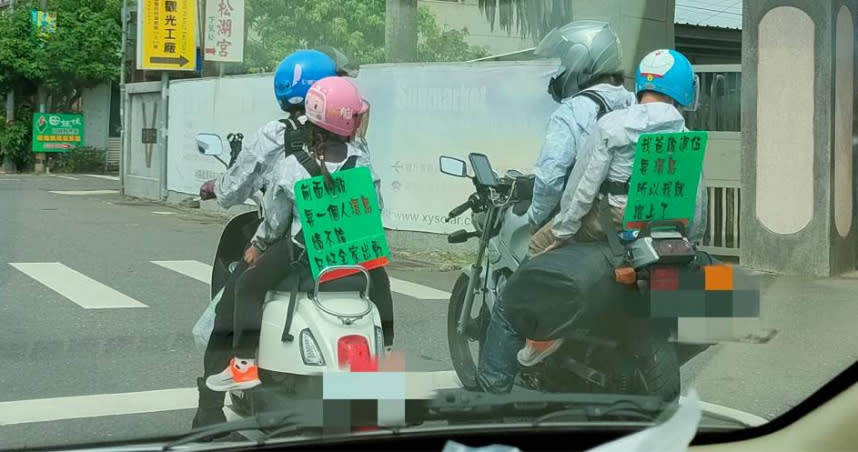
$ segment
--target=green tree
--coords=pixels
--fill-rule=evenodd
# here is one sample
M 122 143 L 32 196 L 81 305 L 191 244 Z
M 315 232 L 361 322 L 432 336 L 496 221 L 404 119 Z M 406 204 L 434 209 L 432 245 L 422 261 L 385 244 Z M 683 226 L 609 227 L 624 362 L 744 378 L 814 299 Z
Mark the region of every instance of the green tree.
M 331 45 L 362 64 L 383 63 L 385 59 L 385 0 L 289 0 L 246 0 L 246 19 L 249 36 L 246 48 L 246 71 L 251 72 L 266 72 L 273 71 L 285 55 L 297 49 Z M 467 30 L 441 30 L 430 11 L 420 7 L 418 22 L 419 35 L 418 54 L 420 61 L 463 61 L 487 55 L 485 49 L 468 45 L 466 41 Z
M 118 78 L 120 59 L 121 27 L 121 0 L 48 0 L 48 11 L 57 13 L 56 31 L 48 39 L 40 39 L 32 33 L 30 21 L 30 10 L 39 8 L 39 2 L 32 0 L 18 0 L 15 12 L 0 11 L 0 92 L 15 91 L 18 105 L 15 121 L 18 125 L 0 128 L 0 151 L 21 166 L 25 166 L 32 160 L 28 136 L 23 132 L 29 129 L 31 111 L 37 103 L 35 95 L 39 86 L 45 90 L 48 111 L 70 111 L 85 89 Z
M 57 111 L 68 110 L 81 95 L 83 89 L 118 78 L 120 58 L 121 24 L 121 3 L 117 0 L 53 0 L 48 3 L 48 10 L 57 14 L 56 32 L 44 40 L 34 37 L 30 27 L 30 9 L 38 9 L 38 1 L 19 1 L 14 13 L 3 12 L 0 16 L 0 77 L 0 89 L 14 88 L 19 89 L 40 85 L 45 88 L 51 102 L 50 109 Z
M 510 34 L 514 27 L 522 36 L 530 38 L 537 42 L 554 28 L 564 25 L 572 19 L 572 0 L 478 0 L 478 6 L 493 30 L 496 24 L 503 30 Z

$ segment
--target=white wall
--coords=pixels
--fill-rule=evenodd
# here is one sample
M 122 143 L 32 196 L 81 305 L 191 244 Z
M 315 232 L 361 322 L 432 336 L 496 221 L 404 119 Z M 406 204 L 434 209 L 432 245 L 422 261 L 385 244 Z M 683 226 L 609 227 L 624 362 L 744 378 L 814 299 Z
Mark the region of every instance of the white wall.
M 530 173 L 540 148 L 548 117 L 557 106 L 546 93 L 547 84 L 556 64 L 543 61 L 522 63 L 368 65 L 362 67 L 357 82 L 372 108 L 368 137 L 374 166 L 382 179 L 385 202 L 385 224 L 388 228 L 441 233 L 463 228 L 464 224 L 446 224 L 440 221 L 451 209 L 465 200 L 472 188 L 469 181 L 442 175 L 438 172 L 438 157 L 443 154 L 466 159 L 469 152 L 479 152 L 488 155 L 498 173 L 514 168 Z M 168 157 L 168 190 L 197 195 L 201 183 L 224 171 L 215 160 L 198 155 L 194 142 L 195 134 L 203 132 L 218 133 L 224 138 L 229 132 L 242 132 L 247 146 L 256 128 L 281 115 L 273 97 L 271 74 L 173 82 L 170 87 Z

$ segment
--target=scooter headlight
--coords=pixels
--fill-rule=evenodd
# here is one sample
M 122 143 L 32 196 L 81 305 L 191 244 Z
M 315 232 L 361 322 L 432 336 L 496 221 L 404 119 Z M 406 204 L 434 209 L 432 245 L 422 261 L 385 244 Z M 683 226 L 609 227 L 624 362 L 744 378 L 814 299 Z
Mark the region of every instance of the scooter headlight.
M 303 329 L 300 334 L 300 349 L 303 361 L 305 365 L 320 366 L 325 366 L 325 361 L 320 348 L 313 335 L 309 329 Z

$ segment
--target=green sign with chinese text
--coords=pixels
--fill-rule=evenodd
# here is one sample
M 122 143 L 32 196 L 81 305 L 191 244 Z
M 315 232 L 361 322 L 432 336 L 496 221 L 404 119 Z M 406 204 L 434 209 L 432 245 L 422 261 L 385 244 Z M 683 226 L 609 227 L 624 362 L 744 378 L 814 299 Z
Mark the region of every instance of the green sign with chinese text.
M 67 152 L 84 145 L 84 127 L 83 114 L 34 113 L 33 118 L 32 149 L 34 153 L 57 152 Z
M 696 198 L 708 137 L 707 132 L 685 132 L 683 133 L 662 133 L 641 135 L 637 143 L 634 166 L 629 183 L 629 194 L 623 222 L 625 229 L 638 229 L 648 222 L 666 220 L 686 220 L 686 224 L 690 226 L 695 210 Z
M 337 265 L 361 265 L 368 270 L 386 265 L 390 255 L 384 231 L 375 187 L 369 167 L 361 167 L 332 173 L 333 184 L 326 184 L 323 175 L 299 181 L 294 186 L 296 205 L 300 218 L 304 240 L 313 277 L 317 280 L 320 273 L 325 267 Z M 326 274 L 324 279 L 331 279 Z

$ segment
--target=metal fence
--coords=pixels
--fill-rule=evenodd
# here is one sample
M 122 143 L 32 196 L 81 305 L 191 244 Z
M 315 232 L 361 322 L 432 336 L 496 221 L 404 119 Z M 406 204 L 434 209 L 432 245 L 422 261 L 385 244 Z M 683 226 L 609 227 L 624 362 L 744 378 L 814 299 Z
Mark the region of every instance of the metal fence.
M 740 229 L 741 171 L 741 65 L 700 65 L 695 67 L 695 71 L 700 77 L 700 101 L 698 111 L 688 112 L 686 116 L 688 128 L 692 130 L 705 130 L 710 132 L 710 139 L 704 169 L 709 198 L 708 209 L 708 223 L 703 242 L 703 249 L 717 255 L 738 257 L 740 253 Z

